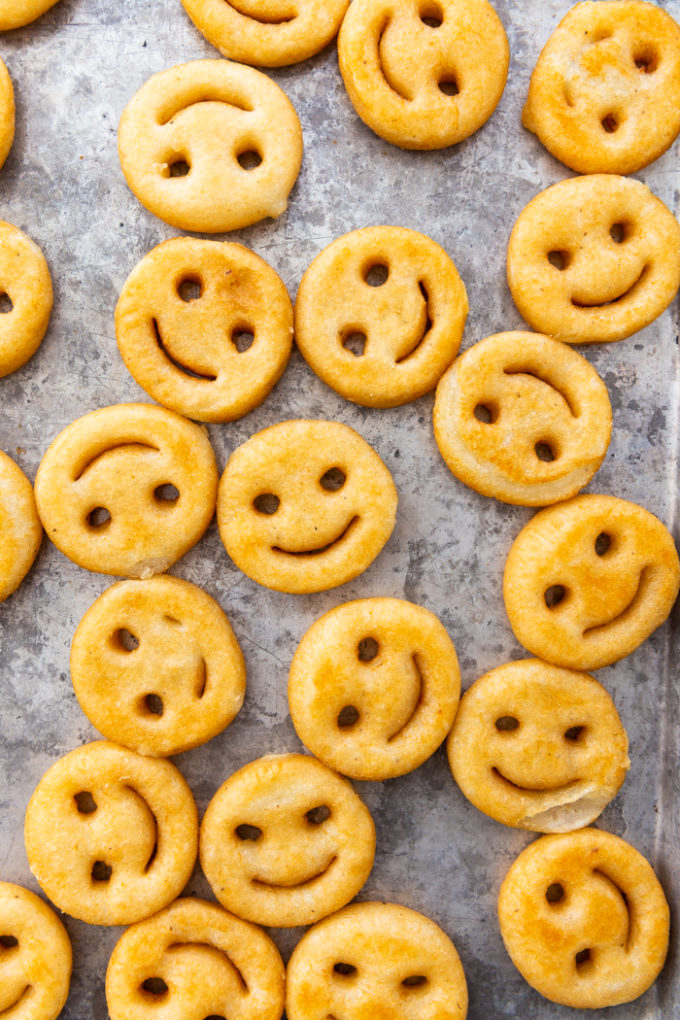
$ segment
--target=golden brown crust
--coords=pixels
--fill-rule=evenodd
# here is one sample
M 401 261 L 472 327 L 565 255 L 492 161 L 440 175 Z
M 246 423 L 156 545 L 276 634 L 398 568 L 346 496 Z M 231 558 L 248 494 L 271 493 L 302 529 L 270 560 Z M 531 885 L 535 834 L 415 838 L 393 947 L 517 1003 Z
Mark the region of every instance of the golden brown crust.
M 440 621 L 426 609 L 397 598 L 368 598 L 340 605 L 317 620 L 303 637 L 291 664 L 288 691 L 291 719 L 303 743 L 326 764 L 351 778 L 378 781 L 405 774 L 424 762 L 443 741 L 454 719 L 460 690 L 460 674 L 454 646 Z
M 12 945 L 4 944 L 0 949 L 0 1014 L 7 1020 L 56 1020 L 66 1002 L 69 990 L 72 964 L 72 950 L 67 932 L 55 913 L 42 899 L 23 887 L 10 883 L 0 882 L 0 930 L 5 941 L 14 940 Z
M 232 454 L 219 485 L 217 517 L 223 543 L 237 566 L 253 580 L 275 590 L 296 593 L 317 592 L 343 584 L 365 570 L 390 538 L 396 518 L 397 494 L 390 473 L 377 454 L 352 428 L 336 422 L 299 420 L 283 422 L 255 434 Z
M 503 588 L 506 610 L 516 638 L 535 655 L 558 665 L 579 669 L 596 669 L 612 663 L 633 651 L 668 617 L 680 587 L 680 563 L 671 534 L 655 516 L 633 502 L 606 495 L 582 495 L 538 512 L 515 539 L 506 562 Z
M 9 153 L 14 138 L 15 124 L 15 107 L 13 86 L 5 63 L 0 58 L 0 168 L 2 167 Z
M 0 0 L 0 31 L 15 29 L 33 22 L 55 4 L 58 0 Z
M 168 240 L 152 249 L 135 267 L 123 287 L 115 312 L 116 332 L 119 349 L 129 371 L 152 398 L 172 410 L 196 420 L 212 422 L 231 421 L 248 413 L 264 400 L 285 369 L 292 345 L 293 329 L 293 309 L 283 281 L 267 263 L 242 245 L 184 237 Z M 250 338 L 250 346 L 244 349 L 242 343 Z
M 216 896 L 225 907 L 241 917 L 266 926 L 287 927 L 310 924 L 346 904 L 361 889 L 371 870 L 375 849 L 375 829 L 369 812 L 348 782 L 314 758 L 296 754 L 261 757 L 230 776 L 211 799 L 200 829 L 200 863 Z
M 153 1020 L 170 995 L 175 1016 L 190 1017 L 224 1016 L 234 1020 L 279 1020 L 283 1010 L 285 970 L 280 955 L 274 943 L 261 929 L 228 913 L 216 904 L 193 898 L 178 900 L 151 918 L 133 925 L 125 931 L 114 948 L 106 974 L 106 997 L 111 1020 Z
M 178 896 L 190 877 L 196 857 L 198 820 L 196 807 L 190 789 L 175 766 L 164 760 L 145 757 L 119 745 L 102 741 L 80 747 L 55 762 L 41 779 L 28 804 L 25 823 L 26 848 L 30 869 L 48 896 L 65 912 L 94 925 L 128 924 L 152 915 Z
M 47 330 L 53 303 L 52 281 L 47 263 L 41 250 L 29 237 L 18 228 L 6 222 L 0 222 L 0 298 L 5 304 L 8 300 L 11 307 L 0 315 L 0 377 L 6 376 L 21 367 L 37 350 Z
M 380 226 L 359 229 L 335 240 L 314 259 L 302 278 L 295 305 L 296 343 L 313 370 L 337 392 L 356 403 L 373 407 L 393 407 L 414 399 L 431 390 L 458 352 L 468 309 L 466 290 L 452 261 L 441 247 L 423 234 L 400 227 Z M 357 337 L 364 342 L 363 350 L 352 349 Z
M 143 205 L 162 220 L 180 229 L 211 233 L 237 230 L 269 216 L 277 217 L 285 210 L 289 193 L 297 177 L 302 159 L 302 132 L 296 112 L 284 92 L 266 76 L 253 68 L 223 60 L 197 60 L 170 68 L 151 77 L 134 96 L 121 116 L 118 138 L 120 162 L 129 187 Z
M 399 1017 L 415 1020 L 466 1020 L 468 999 L 465 976 L 457 951 L 446 933 L 427 917 L 411 909 L 392 903 L 364 902 L 348 906 L 314 925 L 302 938 L 293 952 L 287 970 L 286 1010 L 289 1020 L 317 1020 L 321 1017 L 341 1017 L 345 1020 L 394 1020 Z
M 522 121 L 556 158 L 580 173 L 630 174 L 648 165 L 670 146 L 680 130 L 680 28 L 667 12 L 643 0 L 601 0 L 579 3 L 570 9 L 552 34 L 541 53 L 533 73 Z
M 377 134 L 397 146 L 409 149 L 435 149 L 452 145 L 471 135 L 492 115 L 504 89 L 509 58 L 506 33 L 493 7 L 485 0 L 438 0 L 437 4 L 417 3 L 413 0 L 353 0 L 343 21 L 338 38 L 340 70 L 351 101 L 361 119 Z
M 351 0 L 231 0 L 181 0 L 184 8 L 198 29 L 226 58 L 258 66 L 275 67 L 297 63 L 310 57 L 327 45 L 336 34 Z
M 507 270 L 509 287 L 519 311 L 532 328 L 568 343 L 616 342 L 643 328 L 656 319 L 673 299 L 680 285 L 680 225 L 666 206 L 639 181 L 614 175 L 601 174 L 564 180 L 539 193 L 521 213 L 513 229 L 508 247 Z
M 145 580 L 119 582 L 104 592 L 89 609 L 76 628 L 71 648 L 71 677 L 80 705 L 91 722 L 105 736 L 145 755 L 171 756 L 204 743 L 223 730 L 233 719 L 242 705 L 245 689 L 245 663 L 233 630 L 219 605 L 201 589 L 179 578 L 162 575 Z
M 14 461 L 0 450 L 0 602 L 5 600 L 19 585 L 28 572 L 36 557 L 41 543 L 43 530 L 37 513 L 32 484 Z
M 178 415 L 156 405 L 124 404 L 97 409 L 71 423 L 56 437 L 42 459 L 35 481 L 36 505 L 47 534 L 57 547 L 78 565 L 102 573 L 145 578 L 164 571 L 200 539 L 212 518 L 216 500 L 217 468 L 206 430 Z
M 498 906 L 501 934 L 510 956 L 526 980 L 547 999 L 580 1009 L 598 1008 L 625 1003 L 638 997 L 654 982 L 664 964 L 668 946 L 669 910 L 664 893 L 649 863 L 633 847 L 614 835 L 594 828 L 568 834 L 544 836 L 525 849 L 511 867 L 501 887 Z
M 503 824 L 539 832 L 568 832 L 591 823 L 617 793 L 629 768 L 627 736 L 610 695 L 593 677 L 534 659 L 509 662 L 480 677 L 464 695 L 447 743 L 449 763 L 455 779 L 465 796 L 480 810 Z
M 433 421 L 435 438 L 444 459 L 455 476 L 478 492 L 513 504 L 541 506 L 571 497 L 590 481 L 604 458 L 611 437 L 612 411 L 605 384 L 586 360 L 565 345 L 540 334 L 509 332 L 494 335 L 477 343 L 454 362 L 437 387 Z

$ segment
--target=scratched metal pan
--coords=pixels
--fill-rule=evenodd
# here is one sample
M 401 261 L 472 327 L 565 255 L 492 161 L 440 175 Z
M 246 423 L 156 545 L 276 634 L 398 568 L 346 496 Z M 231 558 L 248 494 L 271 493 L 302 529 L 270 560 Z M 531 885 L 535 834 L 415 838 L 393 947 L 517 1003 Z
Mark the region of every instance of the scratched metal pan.
M 47 255 L 55 283 L 55 308 L 46 340 L 28 365 L 1 381 L 0 444 L 32 478 L 50 440 L 72 419 L 99 406 L 148 398 L 129 376 L 117 352 L 112 315 L 120 288 L 133 266 L 152 246 L 178 233 L 141 208 L 122 179 L 115 146 L 118 120 L 127 101 L 151 74 L 180 62 L 217 54 L 189 22 L 178 0 L 61 0 L 34 25 L 1 36 L 0 50 L 15 83 L 18 116 L 17 137 L 0 179 L 0 214 L 35 238 Z M 241 714 L 221 736 L 176 758 L 202 810 L 228 773 L 264 753 L 301 749 L 287 712 L 286 686 L 289 663 L 301 637 L 319 615 L 342 602 L 375 594 L 404 597 L 428 607 L 443 621 L 458 650 L 465 688 L 487 669 L 524 654 L 509 629 L 501 598 L 502 571 L 510 542 L 533 512 L 478 496 L 452 477 L 438 454 L 431 428 L 432 395 L 388 411 L 360 409 L 327 389 L 295 352 L 282 380 L 262 406 L 235 424 L 209 427 L 221 470 L 231 450 L 261 428 L 292 417 L 329 418 L 352 425 L 373 445 L 393 473 L 400 499 L 396 530 L 383 552 L 364 574 L 337 590 L 307 597 L 268 591 L 242 575 L 226 556 L 214 523 L 200 543 L 171 570 L 208 590 L 227 612 L 246 656 L 249 686 Z M 521 109 L 538 50 L 569 5 L 563 0 L 498 0 L 512 51 L 509 81 L 495 115 L 473 138 L 445 152 L 403 152 L 378 138 L 358 120 L 342 87 L 334 44 L 300 66 L 271 72 L 298 109 L 306 142 L 303 167 L 285 214 L 229 236 L 258 252 L 281 274 L 293 298 L 305 266 L 334 238 L 359 226 L 390 223 L 424 231 L 447 249 L 465 281 L 471 303 L 463 347 L 497 331 L 523 327 L 505 284 L 505 252 L 510 229 L 521 209 L 541 189 L 570 175 L 520 125 Z M 442 749 L 410 775 L 383 783 L 356 783 L 377 821 L 378 847 L 374 869 L 359 898 L 398 901 L 428 914 L 448 932 L 460 952 L 470 986 L 470 1020 L 619 1016 L 631 1020 L 680 1016 L 680 976 L 675 944 L 662 977 L 639 1001 L 617 1009 L 580 1013 L 549 1003 L 526 985 L 505 954 L 496 923 L 496 896 L 507 867 L 533 837 L 493 822 L 470 805 L 454 785 Z M 57 757 L 98 736 L 78 707 L 69 678 L 69 645 L 78 620 L 113 579 L 76 568 L 46 540 L 32 572 L 0 610 L 1 686 L 0 876 L 38 890 L 26 862 L 22 833 L 25 805 L 40 776 Z M 597 674 L 613 696 L 630 737 L 632 766 L 624 787 L 596 824 L 626 838 L 651 860 L 673 903 L 680 883 L 678 745 L 679 704 L 672 663 L 679 648 L 677 617 L 624 661 Z M 637 500 L 677 529 L 678 302 L 655 323 L 629 340 L 582 351 L 605 379 L 614 408 L 614 435 L 605 462 L 588 489 Z M 65 1020 L 105 1017 L 104 972 L 119 929 L 95 928 L 65 917 L 76 960 Z M 678 144 L 638 176 L 678 214 Z M 301 932 L 272 932 L 286 956 Z M 206 882 L 196 871 L 188 890 L 211 898 Z M 680 17 L 680 0 L 662 5 Z

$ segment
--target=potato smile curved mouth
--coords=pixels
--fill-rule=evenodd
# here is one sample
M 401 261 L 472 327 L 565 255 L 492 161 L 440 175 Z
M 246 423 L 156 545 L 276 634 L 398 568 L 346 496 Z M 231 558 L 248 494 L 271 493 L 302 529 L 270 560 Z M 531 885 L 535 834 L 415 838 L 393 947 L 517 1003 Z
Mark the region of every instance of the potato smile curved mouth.
M 583 637 L 595 635 L 598 632 L 625 621 L 628 616 L 633 614 L 644 597 L 648 579 L 652 569 L 650 566 L 646 566 L 641 572 L 636 590 L 628 605 L 620 612 L 609 620 L 584 629 L 583 633 Z
M 597 301 L 593 302 L 579 301 L 572 297 L 571 304 L 577 308 L 592 309 L 608 308 L 618 303 L 631 296 L 641 283 L 647 272 L 649 267 L 645 265 L 634 283 L 618 296 L 607 301 Z
M 300 882 L 289 883 L 281 882 L 277 883 L 269 882 L 256 878 L 251 878 L 251 884 L 255 886 L 270 889 L 289 889 L 291 890 L 305 888 L 322 878 L 327 874 L 337 859 L 337 855 L 334 855 L 326 865 L 320 870 L 314 874 Z
M 321 555 L 340 543 L 348 534 L 353 527 L 359 520 L 359 516 L 355 515 L 339 536 L 323 546 L 300 551 L 292 550 L 288 550 L 279 546 L 273 546 L 272 551 L 290 556 L 301 557 L 309 557 Z
M 556 794 L 574 787 L 583 781 L 578 778 L 561 785 L 553 787 L 535 787 L 520 785 L 512 781 L 502 774 L 498 768 L 494 766 L 492 769 L 493 774 L 509 785 L 514 789 L 524 793 L 541 793 Z
M 33 986 L 28 983 L 23 989 L 14 1003 L 9 1006 L 0 1013 L 0 1016 L 9 1016 L 22 1002 L 30 992 Z

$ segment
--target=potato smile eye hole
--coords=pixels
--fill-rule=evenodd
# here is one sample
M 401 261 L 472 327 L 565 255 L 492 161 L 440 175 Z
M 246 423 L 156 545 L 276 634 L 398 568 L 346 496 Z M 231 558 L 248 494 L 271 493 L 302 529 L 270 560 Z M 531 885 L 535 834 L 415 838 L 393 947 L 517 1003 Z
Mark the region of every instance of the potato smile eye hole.
M 241 325 L 234 328 L 231 335 L 231 340 L 238 353 L 245 353 L 254 344 L 255 334 L 254 327 Z
M 568 266 L 571 260 L 570 253 L 565 250 L 553 250 L 547 253 L 547 258 L 550 264 L 555 268 L 561 271 L 565 270 Z
M 352 727 L 358 722 L 360 715 L 359 711 L 353 705 L 349 705 L 342 708 L 337 718 L 337 726 L 342 729 L 348 729 Z
M 337 466 L 331 468 L 324 473 L 320 479 L 320 484 L 324 490 L 330 492 L 337 491 L 344 486 L 346 479 L 346 474 Z
M 439 80 L 438 85 L 439 90 L 444 94 L 448 96 L 454 96 L 459 94 L 459 87 L 456 79 L 453 74 L 447 74 L 446 76 Z
M 575 954 L 575 962 L 577 969 L 579 969 L 592 962 L 591 949 L 586 948 Z
M 485 424 L 493 424 L 498 420 L 499 412 L 497 405 L 491 402 L 488 402 L 484 404 L 477 404 L 475 407 L 473 412 L 476 419 Z
M 368 265 L 363 272 L 363 279 L 369 286 L 376 287 L 382 286 L 388 280 L 389 271 L 388 266 L 383 263 L 374 263 Z
M 105 862 L 97 859 L 92 866 L 91 875 L 93 881 L 105 883 L 109 881 L 112 875 L 113 868 Z
M 147 978 L 140 986 L 140 989 L 155 997 L 159 997 L 165 995 L 168 991 L 168 986 L 162 978 L 158 977 Z
M 552 462 L 556 459 L 556 455 L 553 446 L 547 442 L 541 441 L 535 444 L 535 452 L 538 459 L 544 462 Z
M 241 824 L 235 828 L 235 833 L 240 840 L 245 841 L 247 840 L 255 842 L 262 836 L 262 831 L 259 827 L 247 824 Z
M 514 716 L 501 716 L 496 720 L 495 725 L 496 729 L 500 732 L 511 732 L 516 730 L 519 726 L 519 722 Z
M 154 497 L 156 501 L 164 503 L 175 503 L 178 501 L 180 494 L 178 489 L 171 483 L 164 483 L 154 488 Z
M 86 519 L 87 525 L 94 530 L 102 530 L 110 524 L 111 518 L 110 512 L 105 507 L 96 507 L 88 513 Z
M 611 225 L 609 233 L 612 240 L 617 244 L 620 244 L 629 238 L 631 228 L 629 223 L 623 222 L 617 222 Z
M 247 149 L 237 155 L 237 160 L 242 169 L 248 171 L 256 168 L 261 165 L 263 160 L 261 154 L 257 151 L 253 149 Z
M 616 132 L 619 126 L 619 122 L 617 118 L 614 114 L 610 113 L 605 116 L 601 121 L 601 125 L 605 133 L 611 134 Z
M 364 355 L 367 338 L 366 334 L 360 331 L 353 330 L 342 338 L 342 345 L 344 349 L 348 351 L 356 357 L 360 357 Z
M 117 651 L 130 652 L 135 651 L 139 646 L 139 641 L 137 637 L 125 628 L 120 628 L 112 634 L 111 641 Z
M 657 70 L 658 64 L 658 55 L 653 49 L 649 49 L 638 52 L 634 54 L 634 63 L 637 69 L 643 73 L 651 74 Z
M 89 791 L 82 791 L 73 796 L 78 812 L 82 814 L 91 814 L 97 810 L 97 805 L 92 795 Z
M 405 988 L 410 988 L 421 987 L 426 984 L 428 979 L 423 975 L 412 975 L 403 979 L 401 983 Z
M 326 805 L 320 805 L 311 809 L 306 813 L 305 817 L 310 824 L 317 826 L 328 820 L 330 818 L 331 814 L 330 808 Z
M 161 697 L 154 693 L 150 693 L 141 698 L 141 707 L 144 715 L 151 715 L 159 717 L 163 715 L 164 709 L 163 701 Z
M 350 977 L 357 974 L 357 968 L 353 965 L 343 962 L 339 962 L 334 965 L 333 972 L 344 977 Z
M 11 935 L 2 935 L 0 938 L 0 945 L 5 949 L 10 949 L 15 947 L 19 944 L 17 938 Z
M 602 532 L 597 537 L 595 541 L 595 551 L 598 556 L 604 556 L 610 549 L 612 545 L 612 538 L 609 534 Z
M 563 603 L 566 598 L 568 593 L 566 588 L 561 585 L 551 585 L 544 593 L 544 599 L 546 607 L 551 609 Z
M 9 296 L 4 292 L 0 292 L 0 314 L 7 314 L 11 312 L 13 308 L 13 304 Z
M 199 299 L 202 295 L 203 291 L 203 283 L 199 276 L 186 276 L 179 281 L 176 288 L 178 296 L 186 303 Z
M 191 166 L 184 157 L 178 156 L 167 161 L 168 175 L 169 177 L 174 178 L 188 176 L 191 170 Z
M 377 656 L 379 649 L 379 644 L 373 637 L 366 637 L 361 640 L 357 647 L 357 654 L 360 661 L 365 662 L 370 662 Z
M 436 28 L 440 27 L 444 19 L 444 14 L 440 4 L 433 1 L 420 5 L 419 16 L 424 24 L 431 28 Z
M 256 497 L 253 501 L 254 508 L 260 513 L 267 515 L 272 515 L 278 510 L 280 503 L 279 497 L 271 493 L 265 493 Z
M 546 890 L 545 896 L 547 901 L 550 903 L 558 903 L 562 901 L 565 894 L 563 886 L 559 883 L 551 883 Z
M 585 733 L 586 727 L 582 725 L 577 725 L 567 729 L 564 734 L 565 739 L 572 742 L 578 742 L 583 734 Z

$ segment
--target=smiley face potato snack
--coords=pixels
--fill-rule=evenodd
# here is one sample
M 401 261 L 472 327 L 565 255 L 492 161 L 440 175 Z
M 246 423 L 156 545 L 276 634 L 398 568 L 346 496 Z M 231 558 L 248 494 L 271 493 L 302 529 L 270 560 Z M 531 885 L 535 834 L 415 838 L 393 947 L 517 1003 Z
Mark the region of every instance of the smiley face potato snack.
M 535 133 L 550 152 L 570 168 L 581 173 L 601 173 L 630 174 L 648 165 L 670 146 L 680 130 L 680 28 L 668 13 L 646 0 L 605 0 L 575 4 L 566 14 L 546 44 L 534 69 L 522 118 L 524 126 Z
M 225 57 L 248 64 L 270 67 L 289 65 L 306 59 L 323 49 L 336 34 L 351 0 L 298 0 L 294 5 L 280 0 L 181 0 L 185 10 L 198 29 Z
M 57 2 L 57 0 L 0 0 L 0 31 L 10 30 L 24 26 L 36 20 Z
M 511 294 L 520 313 L 533 329 L 568 343 L 590 343 L 618 341 L 647 326 L 662 313 L 675 296 L 680 285 L 680 225 L 670 211 L 641 181 L 607 174 L 565 179 L 538 194 L 519 215 L 510 237 L 507 259 L 507 276 Z
M 302 638 L 291 664 L 288 691 L 291 716 L 298 735 L 308 748 L 329 766 L 355 779 L 382 780 L 410 772 L 428 758 L 443 741 L 455 717 L 460 688 L 460 675 L 455 648 L 443 625 L 430 611 L 407 601 L 391 598 L 368 598 L 340 605 L 317 620 Z
M 25 845 L 30 868 L 44 891 L 61 910 L 93 925 L 127 925 L 149 916 L 177 898 L 189 879 L 196 859 L 198 826 L 197 809 L 190 790 L 177 768 L 165 760 L 142 756 L 117 744 L 101 741 L 79 747 L 55 762 L 42 777 L 29 802 L 25 822 Z
M 465 1020 L 468 1002 L 467 987 L 462 965 L 454 945 L 444 931 L 430 919 L 411 909 L 392 903 L 364 902 L 350 905 L 317 923 L 305 933 L 293 952 L 287 970 L 286 1009 L 288 1020 L 316 1020 L 336 1016 L 348 1020 L 393 1020 L 400 1018 L 423 1020 Z
M 9 153 L 14 138 L 15 122 L 15 107 L 13 86 L 5 63 L 0 58 L 0 168 L 2 167 Z
M 505 85 L 509 58 L 507 35 L 493 7 L 485 0 L 440 0 L 418 4 L 411 0 L 353 0 L 343 21 L 338 38 L 339 66 L 349 97 L 360 118 L 379 136 L 405 149 L 435 149 L 450 146 L 468 137 L 486 122 L 498 104 Z
M 80 704 L 87 717 L 103 735 L 146 755 L 165 756 L 177 754 L 208 741 L 230 723 L 242 705 L 245 689 L 245 664 L 238 642 L 222 609 L 206 592 L 184 580 L 166 574 L 144 580 L 121 581 L 105 591 L 85 613 L 73 637 L 70 660 L 72 683 Z
M 4 452 L 0 451 L 0 602 L 4 601 L 17 588 L 32 566 L 40 546 L 43 532 L 36 508 L 32 484 L 18 465 Z
M 116 307 L 116 335 L 120 352 L 130 373 L 152 398 L 168 408 L 196 420 L 212 422 L 232 421 L 251 411 L 264 400 L 285 369 L 291 349 L 293 332 L 293 310 L 283 281 L 267 263 L 242 245 L 187 237 L 170 239 L 156 246 L 136 265 L 124 285 Z
M 596 669 L 612 663 L 631 653 L 668 617 L 680 587 L 680 564 L 671 533 L 654 515 L 632 502 L 606 495 L 582 495 L 538 512 L 515 538 L 506 562 L 503 588 L 506 610 L 516 638 L 535 655 L 558 665 L 581 670 Z
M 67 932 L 55 913 L 42 899 L 21 886 L 6 882 L 0 882 L 0 930 L 2 937 L 0 948 L 0 1014 L 7 1020 L 56 1020 L 66 1002 L 69 991 L 72 963 L 71 945 Z
M 375 850 L 375 832 L 371 815 L 350 784 L 317 759 L 297 754 L 266 756 L 248 764 L 227 779 L 212 798 L 200 828 L 200 863 L 216 896 L 225 908 L 246 919 L 266 926 L 287 927 L 310 924 L 345 905 L 362 887 L 372 868 Z
M 587 361 L 565 345 L 540 334 L 513 331 L 488 337 L 467 350 L 443 376 L 437 388 L 433 417 L 434 433 L 440 452 L 453 474 L 476 491 L 509 503 L 524 505 L 544 505 L 571 497 L 590 481 L 606 454 L 611 434 L 612 410 L 605 384 Z
M 148 577 L 166 570 L 201 538 L 214 513 L 218 475 L 214 456 L 207 434 L 201 427 L 172 412 L 154 405 L 129 404 L 100 408 L 72 422 L 54 440 L 43 457 L 36 476 L 35 489 L 36 504 L 47 535 L 62 552 L 80 566 L 97 572 L 134 577 Z
M 297 115 L 286 95 L 271 79 L 253 68 L 223 60 L 197 60 L 162 71 L 150 78 L 133 97 L 121 116 L 118 139 L 121 167 L 131 190 L 147 209 L 169 224 L 182 230 L 219 233 L 246 227 L 266 217 L 278 217 L 286 208 L 288 195 L 298 175 L 302 157 L 302 133 Z
M 319 592 L 342 584 L 364 571 L 382 549 L 393 531 L 398 497 L 390 473 L 377 454 L 353 429 L 336 422 L 294 420 L 280 423 L 257 433 L 232 453 L 219 485 L 217 516 L 221 538 L 233 562 L 253 580 L 275 590 L 293 593 Z
M 474 683 L 463 698 L 447 743 L 449 763 L 454 777 L 465 796 L 483 812 L 506 825 L 541 832 L 565 832 L 591 824 L 618 791 L 629 767 L 627 736 L 610 695 L 593 677 L 534 659 L 511 662 L 490 671 Z
M 17 227 L 9 223 L 0 221 L 0 344 L 0 378 L 20 369 L 36 351 L 44 338 L 49 322 L 53 304 L 53 290 L 50 272 L 43 253 L 36 243 Z
M 334 390 L 353 402 L 370 407 L 393 407 L 415 399 L 432 389 L 458 352 L 468 310 L 467 293 L 454 264 L 442 247 L 421 233 L 397 227 L 376 226 L 356 230 L 335 240 L 314 259 L 301 280 L 295 306 L 296 344 L 312 369 Z
M 579 1009 L 594 1009 L 626 1003 L 640 996 L 657 978 L 666 958 L 669 934 L 669 908 L 661 886 L 648 861 L 629 844 L 613 834 L 592 828 L 572 833 L 545 836 L 530 844 L 513 863 L 502 885 L 498 905 L 500 928 L 507 951 L 527 982 L 549 1000 Z
M 106 996 L 110 1020 L 153 1020 L 170 1009 L 180 1018 L 228 1017 L 232 1020 L 279 1020 L 283 1010 L 285 971 L 280 955 L 274 943 L 261 929 L 230 914 L 214 903 L 188 897 L 179 899 L 153 917 L 133 925 L 124 932 L 113 950 L 106 975 Z

